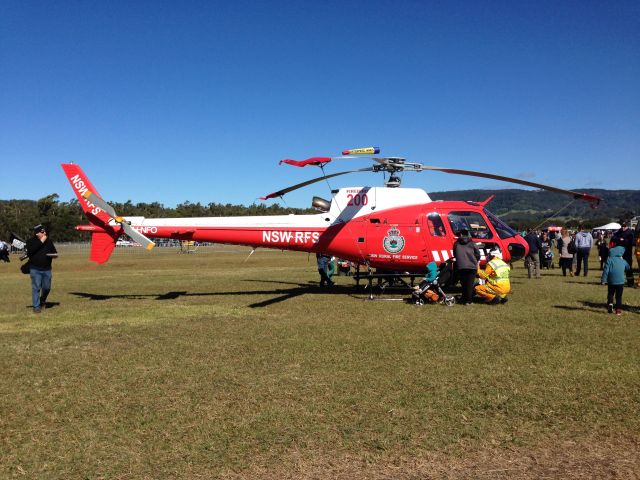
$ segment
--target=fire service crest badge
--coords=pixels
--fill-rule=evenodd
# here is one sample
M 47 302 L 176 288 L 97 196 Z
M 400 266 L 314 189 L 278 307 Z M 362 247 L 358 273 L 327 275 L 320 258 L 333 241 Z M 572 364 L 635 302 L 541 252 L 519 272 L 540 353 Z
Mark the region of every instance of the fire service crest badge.
M 404 237 L 400 235 L 400 230 L 396 227 L 392 227 L 387 233 L 383 240 L 383 246 L 385 250 L 389 253 L 394 254 L 400 253 L 404 249 L 405 243 Z

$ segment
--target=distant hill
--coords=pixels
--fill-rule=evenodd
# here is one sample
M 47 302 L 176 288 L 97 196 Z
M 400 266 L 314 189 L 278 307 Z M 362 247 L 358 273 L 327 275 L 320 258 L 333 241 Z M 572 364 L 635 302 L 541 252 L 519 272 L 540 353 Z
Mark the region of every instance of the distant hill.
M 601 197 L 602 201 L 598 208 L 591 208 L 590 204 L 581 200 L 574 200 L 564 195 L 551 192 L 535 190 L 507 189 L 503 190 L 466 190 L 429 193 L 433 200 L 450 200 L 483 201 L 492 195 L 496 195 L 486 207 L 511 225 L 515 227 L 536 225 L 545 219 L 553 219 L 550 223 L 573 225 L 584 223 L 590 226 L 596 226 L 613 221 L 640 215 L 640 190 L 575 189 L 578 191 Z

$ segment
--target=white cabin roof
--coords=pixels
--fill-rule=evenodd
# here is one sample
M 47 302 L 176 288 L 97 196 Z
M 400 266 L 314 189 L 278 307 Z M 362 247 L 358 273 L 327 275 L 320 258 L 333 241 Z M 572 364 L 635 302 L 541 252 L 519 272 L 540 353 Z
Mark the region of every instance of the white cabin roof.
M 416 188 L 363 187 L 349 187 L 341 188 L 335 195 L 331 203 L 330 214 L 335 217 L 348 218 L 355 218 L 372 213 L 405 206 L 421 205 L 432 201 L 428 195 L 424 190 Z

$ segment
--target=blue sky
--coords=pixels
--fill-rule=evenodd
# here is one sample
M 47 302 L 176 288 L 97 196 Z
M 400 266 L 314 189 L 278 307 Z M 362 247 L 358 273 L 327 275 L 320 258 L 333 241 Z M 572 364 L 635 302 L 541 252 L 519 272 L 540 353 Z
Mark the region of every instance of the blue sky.
M 381 1 L 58 1 L 15 1 L 0 2 L 0 199 L 36 199 L 55 192 L 65 201 L 73 197 L 59 164 L 67 161 L 80 164 L 107 201 L 160 202 L 170 207 L 183 201 L 251 204 L 262 195 L 319 175 L 319 169 L 278 166 L 279 159 L 337 155 L 345 148 L 380 146 L 383 154 L 432 165 L 487 171 L 567 188 L 640 189 L 640 4 L 636 1 L 527 2 Z M 475 188 L 505 188 L 494 181 L 426 172 L 405 174 L 404 185 L 432 191 Z M 308 207 L 312 195 L 329 196 L 325 183 L 286 195 L 288 206 Z M 372 173 L 330 179 L 331 187 L 381 184 L 382 178 Z M 368 166 L 363 159 L 330 167 L 330 172 Z

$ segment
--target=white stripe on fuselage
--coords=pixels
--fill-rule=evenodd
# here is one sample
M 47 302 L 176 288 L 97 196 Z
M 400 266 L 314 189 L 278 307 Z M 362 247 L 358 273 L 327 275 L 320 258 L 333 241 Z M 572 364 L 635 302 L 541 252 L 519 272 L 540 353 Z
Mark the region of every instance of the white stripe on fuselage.
M 307 228 L 312 229 L 325 228 L 336 223 L 346 222 L 352 219 L 373 213 L 380 214 L 387 210 L 423 205 L 432 202 L 424 190 L 411 188 L 401 189 L 396 189 L 377 187 L 351 187 L 341 189 L 335 196 L 331 203 L 331 208 L 329 212 L 310 215 L 290 215 L 239 217 L 207 217 L 146 219 L 142 217 L 126 217 L 126 220 L 131 222 L 132 226 L 146 226 L 188 228 L 237 228 L 298 229 Z M 367 196 L 366 202 L 363 195 Z M 356 203 L 355 198 L 359 199 Z

